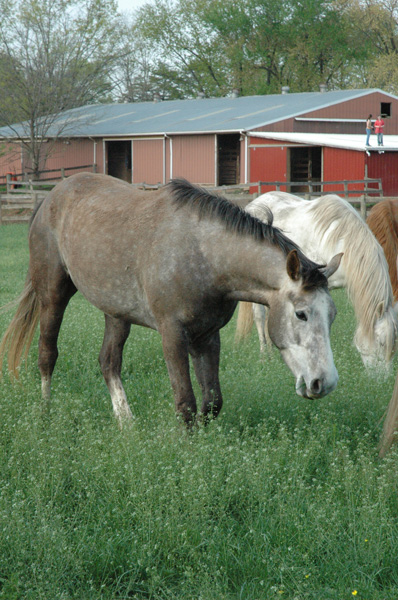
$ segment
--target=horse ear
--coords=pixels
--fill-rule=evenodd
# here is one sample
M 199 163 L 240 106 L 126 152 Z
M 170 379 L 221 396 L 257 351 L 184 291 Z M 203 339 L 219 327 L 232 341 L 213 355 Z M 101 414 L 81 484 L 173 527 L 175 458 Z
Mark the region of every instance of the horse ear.
M 287 261 L 286 266 L 287 272 L 289 276 L 292 280 L 297 281 L 300 277 L 300 261 L 296 250 L 291 250 L 287 256 Z
M 385 311 L 385 308 L 384 303 L 382 300 L 378 305 L 376 309 L 377 318 L 380 319 L 383 315 Z
M 320 269 L 327 279 L 335 273 L 339 266 L 343 255 L 343 253 L 339 253 L 334 256 L 329 262 L 326 266 Z

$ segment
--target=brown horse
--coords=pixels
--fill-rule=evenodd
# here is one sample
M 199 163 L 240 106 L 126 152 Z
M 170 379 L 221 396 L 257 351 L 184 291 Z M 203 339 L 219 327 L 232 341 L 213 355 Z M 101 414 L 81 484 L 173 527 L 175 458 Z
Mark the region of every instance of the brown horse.
M 393 200 L 384 200 L 374 205 L 370 211 L 367 220 L 368 225 L 384 250 L 388 265 L 390 278 L 393 290 L 394 298 L 398 302 L 398 274 L 397 270 L 398 248 L 398 199 Z M 397 375 L 393 392 L 385 417 L 380 445 L 380 456 L 384 456 L 392 445 L 398 438 L 398 373 Z
M 121 381 L 122 351 L 133 323 L 155 329 L 161 334 L 164 354 L 175 399 L 176 409 L 186 423 L 190 423 L 197 412 L 189 371 L 189 354 L 203 395 L 202 414 L 217 416 L 221 408 L 222 400 L 219 378 L 220 329 L 230 320 L 240 299 L 270 306 L 270 334 L 296 378 L 296 392 L 307 397 L 321 397 L 335 388 L 338 379 L 330 347 L 329 330 L 335 315 L 335 308 L 327 288 L 327 279 L 338 267 L 340 255 L 323 269 L 305 257 L 294 244 L 277 229 L 251 216 L 227 201 L 183 180 L 172 181 L 162 189 L 151 193 L 134 190 L 131 185 L 108 176 L 84 173 L 73 176 L 57 185 L 33 215 L 29 235 L 30 261 L 25 287 L 16 313 L 0 345 L 0 364 L 7 351 L 9 370 L 17 373 L 24 347 L 26 356 L 38 319 L 40 323 L 39 358 L 43 397 L 49 400 L 52 374 L 57 357 L 57 340 L 66 305 L 77 290 L 105 314 L 105 334 L 99 360 L 112 400 L 114 412 L 119 421 L 132 416 Z
M 384 200 L 374 205 L 370 211 L 366 221 L 369 227 L 382 247 L 388 264 L 390 278 L 393 290 L 394 299 L 398 302 L 398 276 L 397 269 L 398 247 L 398 199 L 393 200 Z

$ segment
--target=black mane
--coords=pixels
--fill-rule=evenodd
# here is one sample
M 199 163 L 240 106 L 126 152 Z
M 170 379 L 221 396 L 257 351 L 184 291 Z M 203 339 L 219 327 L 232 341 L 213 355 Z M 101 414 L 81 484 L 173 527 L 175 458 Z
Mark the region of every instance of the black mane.
M 167 185 L 176 203 L 183 205 L 189 204 L 197 210 L 200 218 L 206 217 L 218 219 L 224 223 L 227 229 L 241 235 L 249 235 L 258 240 L 262 240 L 280 248 L 286 257 L 291 250 L 295 250 L 299 253 L 304 290 L 327 285 L 327 279 L 320 270 L 321 265 L 316 264 L 303 254 L 299 247 L 294 242 L 284 235 L 280 229 L 273 226 L 273 215 L 269 210 L 269 222 L 266 223 L 248 213 L 222 196 L 211 193 L 205 189 L 190 183 L 184 179 L 173 179 Z

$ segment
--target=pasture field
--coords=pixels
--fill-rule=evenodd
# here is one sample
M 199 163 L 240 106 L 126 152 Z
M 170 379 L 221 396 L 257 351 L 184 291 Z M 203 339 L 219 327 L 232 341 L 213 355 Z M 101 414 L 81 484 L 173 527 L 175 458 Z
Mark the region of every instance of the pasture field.
M 12 384 L 5 373 L 0 386 L 0 600 L 120 600 L 124 599 L 187 600 L 397 600 L 398 596 L 398 453 L 396 449 L 380 462 L 376 453 L 382 418 L 392 393 L 398 361 L 387 379 L 369 378 L 352 344 L 354 317 L 343 290 L 332 293 L 339 312 L 332 329 L 332 345 L 340 379 L 337 391 L 319 401 L 304 400 L 295 394 L 294 380 L 276 352 L 261 360 L 254 330 L 249 342 L 238 348 L 233 343 L 235 319 L 222 331 L 221 380 L 225 404 L 219 419 L 190 434 L 175 419 L 172 395 L 157 332 L 134 327 L 124 353 L 123 379 L 135 420 L 121 432 L 113 419 L 110 399 L 97 362 L 103 332 L 103 316 L 78 295 L 69 303 L 59 341 L 60 354 L 53 380 L 53 401 L 49 409 L 41 406 L 36 340 L 17 384 Z M 23 288 L 28 259 L 26 226 L 16 225 L 0 229 L 0 306 L 15 298 Z M 0 313 L 1 336 L 14 312 Z

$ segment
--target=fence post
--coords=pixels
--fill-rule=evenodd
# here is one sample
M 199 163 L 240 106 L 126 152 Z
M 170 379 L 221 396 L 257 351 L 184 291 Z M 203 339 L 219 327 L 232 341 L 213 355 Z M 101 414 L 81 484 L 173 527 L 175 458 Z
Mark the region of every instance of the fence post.
M 61 171 L 61 179 L 64 180 L 65 178 L 65 170 L 62 166 Z
M 93 165 L 93 173 L 96 173 L 97 171 L 97 166 L 95 162 Z
M 362 217 L 365 222 L 366 220 L 366 208 L 367 210 L 366 201 L 366 196 L 365 194 L 360 196 L 360 212 Z
M 347 200 L 349 199 L 348 188 L 348 182 L 346 181 L 344 181 L 344 191 L 345 199 Z
M 261 189 L 262 183 L 260 180 L 258 183 L 258 195 L 261 195 Z
M 37 192 L 33 192 L 32 195 L 33 200 L 33 204 L 34 208 L 36 208 L 38 203 L 38 194 Z
M 10 193 L 11 181 L 11 175 L 12 174 L 8 173 L 6 175 L 6 193 L 8 194 Z

